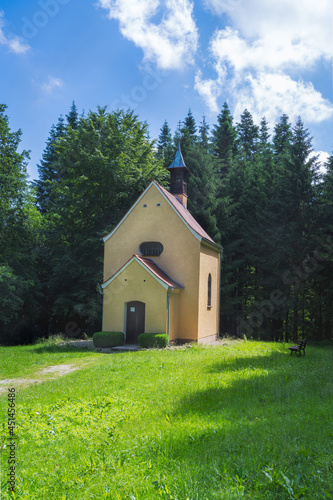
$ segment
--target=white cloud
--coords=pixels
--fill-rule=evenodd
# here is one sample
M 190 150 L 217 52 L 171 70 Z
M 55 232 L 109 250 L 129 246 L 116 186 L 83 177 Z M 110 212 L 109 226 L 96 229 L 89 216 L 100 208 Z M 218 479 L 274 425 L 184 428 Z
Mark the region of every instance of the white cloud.
M 310 154 L 310 158 L 315 157 L 317 157 L 317 161 L 319 164 L 319 172 L 322 176 L 323 175 L 327 173 L 327 169 L 326 165 L 330 157 L 329 153 L 328 153 L 324 151 L 314 151 Z
M 237 30 L 229 27 L 223 30 L 218 30 L 213 36 L 211 42 L 210 49 L 213 56 L 219 64 L 228 63 L 234 70 L 239 71 L 248 68 L 255 68 L 260 71 L 266 69 L 286 69 L 295 67 L 299 68 L 310 68 L 323 54 L 317 50 L 306 41 L 289 39 L 282 35 L 274 38 L 274 36 L 253 40 L 249 40 L 241 36 Z
M 227 14 L 233 28 L 237 30 L 249 41 L 261 40 L 267 42 L 266 44 L 278 47 L 289 47 L 292 51 L 296 48 L 307 53 L 307 57 L 316 58 L 320 54 L 330 59 L 332 54 L 332 0 L 305 0 L 301 2 L 286 0 L 240 0 L 205 0 L 205 4 L 210 7 L 218 14 Z
M 311 82 L 296 81 L 286 74 L 280 73 L 259 73 L 255 75 L 247 75 L 245 79 L 247 85 L 243 85 L 236 90 L 237 96 L 237 102 L 234 113 L 236 117 L 240 115 L 245 108 L 252 110 L 253 117 L 258 123 L 263 115 L 270 121 L 274 121 L 284 113 L 287 113 L 291 121 L 295 121 L 299 114 L 305 122 L 319 123 L 333 116 L 333 104 L 323 98 L 321 94 L 316 90 Z
M 196 88 L 212 111 L 216 110 L 219 87 L 228 88 L 236 104 L 236 114 L 247 107 L 253 115 L 262 116 L 275 120 L 283 111 L 293 118 L 300 114 L 305 121 L 320 122 L 332 117 L 332 104 L 323 98 L 310 82 L 302 82 L 299 76 L 295 79 L 295 74 L 300 75 L 305 70 L 313 70 L 318 62 L 322 60 L 331 61 L 333 37 L 332 32 L 332 0 L 304 0 L 300 2 L 285 0 L 205 0 L 205 4 L 210 10 L 219 15 L 226 14 L 231 25 L 215 31 L 210 41 L 210 52 L 217 75 L 216 80 L 205 80 L 201 78 Z M 221 79 L 223 71 L 226 76 Z
M 15 35 L 6 36 L 3 29 L 5 25 L 4 18 L 4 12 L 0 10 L 0 44 L 6 46 L 10 51 L 15 53 L 20 54 L 27 52 L 31 47 L 17 36 Z
M 50 76 L 49 76 L 47 81 L 42 84 L 41 85 L 41 89 L 46 93 L 52 93 L 54 89 L 60 88 L 63 86 L 63 82 L 61 79 Z
M 210 79 L 203 79 L 201 70 L 197 70 L 195 77 L 195 83 L 194 87 L 204 100 L 209 109 L 213 112 L 217 113 L 219 109 L 217 101 L 220 96 L 222 92 L 223 86 L 225 79 L 225 73 L 221 67 L 219 72 L 218 70 L 218 77 L 216 80 Z
M 144 51 L 144 61 L 154 62 L 160 69 L 180 69 L 187 64 L 192 64 L 198 43 L 198 36 L 196 24 L 192 16 L 193 4 L 188 0 L 167 0 L 163 3 L 159 0 L 99 0 L 99 5 L 107 10 L 110 18 L 118 20 L 122 35 L 133 42 Z M 152 21 L 155 16 L 160 16 L 161 20 L 157 22 Z

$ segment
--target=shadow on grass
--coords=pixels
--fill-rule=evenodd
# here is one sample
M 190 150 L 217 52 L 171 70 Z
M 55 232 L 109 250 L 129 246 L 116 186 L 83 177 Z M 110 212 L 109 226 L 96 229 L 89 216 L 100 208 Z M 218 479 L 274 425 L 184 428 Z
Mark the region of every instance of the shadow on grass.
M 37 353 L 85 353 L 108 354 L 113 354 L 129 352 L 137 352 L 134 350 L 128 350 L 124 349 L 124 350 L 120 349 L 110 350 L 110 348 L 95 348 L 94 346 L 84 347 L 65 345 L 61 346 L 61 345 L 51 345 L 40 346 L 40 345 L 35 347 L 30 351 Z
M 283 369 L 283 365 L 288 367 L 293 358 L 304 359 L 311 359 L 309 356 L 305 355 L 294 354 L 290 355 L 290 351 L 286 348 L 286 352 L 282 351 L 276 351 L 272 352 L 268 355 L 244 357 L 245 356 L 234 357 L 230 359 L 225 359 L 212 365 L 208 368 L 208 372 L 212 373 L 228 371 L 229 372 L 240 372 L 243 370 L 253 370 L 258 369 L 269 370 L 273 368 L 277 370 Z
M 308 498 L 327 498 L 315 495 L 330 489 L 330 437 L 332 430 L 328 410 L 332 396 L 332 389 L 328 372 L 332 362 L 332 353 L 315 352 L 315 347 L 309 356 L 295 357 L 283 352 L 273 352 L 269 355 L 249 357 L 240 357 L 215 363 L 206 368 L 208 373 L 215 374 L 211 387 L 191 392 L 180 399 L 171 416 L 171 421 L 174 425 L 161 445 L 167 452 L 169 463 L 179 462 L 179 469 L 191 469 L 191 482 L 196 485 L 196 498 L 263 498 L 267 499 Z M 191 496 L 187 492 L 176 491 L 180 494 Z M 205 491 L 213 492 L 207 497 Z

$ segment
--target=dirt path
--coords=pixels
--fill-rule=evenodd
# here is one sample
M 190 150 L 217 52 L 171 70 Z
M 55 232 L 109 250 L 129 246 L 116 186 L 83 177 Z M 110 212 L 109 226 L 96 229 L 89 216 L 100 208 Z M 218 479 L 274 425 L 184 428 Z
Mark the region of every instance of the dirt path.
M 0 380 L 0 394 L 7 391 L 9 387 L 14 387 L 21 386 L 26 387 L 34 384 L 38 384 L 43 382 L 47 380 L 53 380 L 59 377 L 76 370 L 80 369 L 83 365 L 79 366 L 71 364 L 60 364 L 43 368 L 43 369 L 35 374 L 35 376 L 40 377 L 44 376 L 44 378 L 33 378 L 35 379 L 28 378 L 24 378 L 8 379 Z M 54 376 L 46 376 L 49 374 L 54 374 Z

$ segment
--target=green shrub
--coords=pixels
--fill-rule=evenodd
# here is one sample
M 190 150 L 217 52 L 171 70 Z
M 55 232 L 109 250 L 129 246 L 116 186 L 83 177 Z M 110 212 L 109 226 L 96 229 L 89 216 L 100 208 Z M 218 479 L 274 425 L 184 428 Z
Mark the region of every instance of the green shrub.
M 147 348 L 154 347 L 163 348 L 167 346 L 169 342 L 169 339 L 167 334 L 154 333 L 143 333 L 138 336 L 138 342 L 139 346 L 143 348 Z
M 121 332 L 98 332 L 93 335 L 93 343 L 95 347 L 104 348 L 108 348 L 118 346 L 123 344 L 124 342 L 124 334 Z

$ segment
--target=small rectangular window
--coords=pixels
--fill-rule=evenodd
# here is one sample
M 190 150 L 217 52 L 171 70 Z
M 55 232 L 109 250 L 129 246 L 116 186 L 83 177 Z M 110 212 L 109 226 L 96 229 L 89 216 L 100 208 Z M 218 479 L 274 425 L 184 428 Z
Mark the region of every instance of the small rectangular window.
M 162 205 L 159 203 L 157 203 L 156 206 L 159 207 Z
M 147 206 L 147 204 L 143 204 L 143 207 L 146 208 Z
M 211 300 L 212 280 L 212 277 L 210 273 L 209 272 L 208 279 L 208 291 L 207 302 L 207 306 L 209 309 L 212 305 Z

